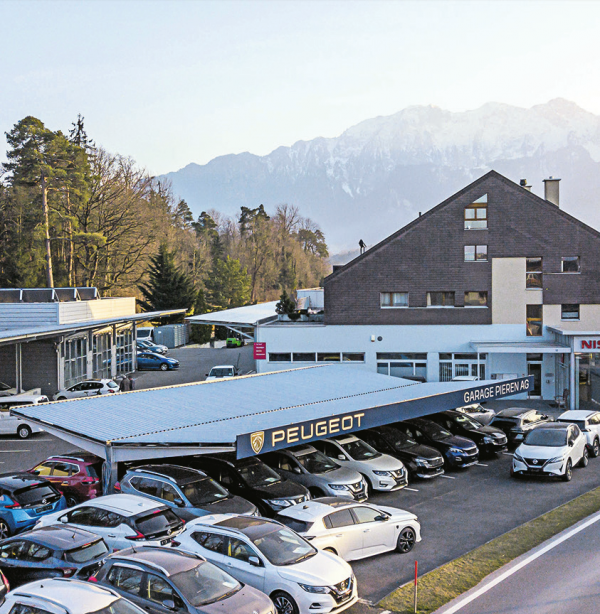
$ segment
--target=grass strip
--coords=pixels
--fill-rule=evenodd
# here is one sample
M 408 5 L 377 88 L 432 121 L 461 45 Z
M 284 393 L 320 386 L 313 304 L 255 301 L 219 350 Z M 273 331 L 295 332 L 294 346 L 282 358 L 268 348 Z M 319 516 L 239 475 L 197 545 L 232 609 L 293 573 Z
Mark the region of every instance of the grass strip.
M 532 520 L 494 539 L 466 554 L 429 572 L 419 579 L 418 614 L 430 614 L 442 606 L 475 586 L 488 575 L 513 560 L 590 515 L 600 510 L 600 488 L 596 488 Z M 382 600 L 377 606 L 402 614 L 413 614 L 413 582 L 402 586 Z

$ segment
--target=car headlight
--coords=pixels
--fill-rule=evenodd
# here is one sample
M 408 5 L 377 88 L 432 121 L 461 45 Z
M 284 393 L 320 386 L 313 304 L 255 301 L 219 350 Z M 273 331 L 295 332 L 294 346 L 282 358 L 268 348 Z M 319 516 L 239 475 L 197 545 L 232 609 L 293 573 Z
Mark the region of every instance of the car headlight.
M 388 471 L 379 471 L 373 470 L 373 474 L 379 476 L 389 476 L 392 474 Z
M 494 439 L 488 436 L 485 436 L 483 439 L 483 443 L 486 444 L 492 444 L 494 443 Z
M 343 484 L 329 484 L 329 487 L 334 490 L 348 490 L 348 486 Z
M 564 458 L 563 456 L 558 456 L 553 458 L 552 458 L 547 461 L 548 464 L 553 463 L 561 462 L 565 459 Z
M 525 462 L 524 459 L 519 453 L 515 452 L 513 456 L 514 456 L 514 459 L 518 461 L 523 463 Z
M 427 461 L 428 460 L 416 458 L 415 461 L 416 465 L 420 466 L 427 467 L 429 466 L 429 462 Z
M 287 499 L 268 499 L 264 501 L 271 506 L 282 507 L 288 507 L 294 504 L 293 503 L 293 502 Z
M 455 447 L 451 447 L 449 450 L 450 453 L 455 454 L 462 454 L 463 452 L 464 451 L 460 449 Z
M 328 586 L 315 586 L 298 583 L 301 588 L 305 591 L 311 593 L 313 593 L 326 594 L 330 592 L 330 590 Z

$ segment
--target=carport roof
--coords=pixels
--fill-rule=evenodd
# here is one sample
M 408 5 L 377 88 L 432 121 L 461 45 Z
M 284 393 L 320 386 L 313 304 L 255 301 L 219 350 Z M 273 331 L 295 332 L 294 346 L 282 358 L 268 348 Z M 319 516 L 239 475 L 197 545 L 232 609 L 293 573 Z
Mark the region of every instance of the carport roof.
M 253 327 L 272 320 L 276 318 L 277 314 L 275 309 L 278 301 L 269 302 L 257 304 L 194 316 L 187 318 L 189 322 L 199 324 L 230 325 L 239 326 Z
M 238 449 L 238 457 L 251 455 L 248 445 L 250 434 L 265 433 L 295 425 L 307 424 L 312 421 L 352 415 L 366 416 L 363 421 L 359 420 L 347 432 L 376 425 L 370 418 L 376 409 L 386 408 L 394 414 L 378 415 L 379 425 L 465 404 L 465 389 L 490 389 L 492 393 L 472 400 L 505 396 L 525 389 L 512 389 L 504 382 L 467 382 L 419 383 L 352 368 L 346 365 L 322 365 L 291 370 L 154 389 L 136 391 L 13 409 L 13 413 L 33 420 L 54 434 L 91 451 L 97 451 L 97 445 L 119 447 L 153 446 L 156 457 L 156 446 L 195 446 L 198 454 L 198 446 L 232 446 L 245 437 L 245 450 Z M 96 446 L 86 448 L 85 441 L 95 442 Z M 294 437 L 283 444 L 292 445 Z M 263 451 L 275 448 L 267 444 Z M 316 429 L 315 435 L 325 436 Z M 516 382 L 528 382 L 528 377 Z
M 511 354 L 524 353 L 545 353 L 566 354 L 571 353 L 571 349 L 567 346 L 548 341 L 518 342 L 490 341 L 471 341 L 470 344 L 473 349 L 479 353 L 507 353 Z

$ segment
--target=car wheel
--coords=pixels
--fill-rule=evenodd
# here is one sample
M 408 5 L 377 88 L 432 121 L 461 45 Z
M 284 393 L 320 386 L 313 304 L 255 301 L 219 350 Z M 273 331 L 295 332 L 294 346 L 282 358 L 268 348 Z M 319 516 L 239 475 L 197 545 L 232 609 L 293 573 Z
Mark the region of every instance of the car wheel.
M 166 363 L 162 363 L 160 366 L 160 370 L 163 371 L 167 371 L 168 369 L 168 365 Z
M 299 614 L 299 610 L 297 605 L 293 598 L 289 594 L 282 591 L 276 591 L 270 596 L 275 606 L 277 614 Z
M 594 441 L 591 451 L 592 456 L 597 458 L 600 454 L 600 441 L 597 437 Z
M 63 396 L 61 396 L 57 398 L 57 401 L 60 401 L 67 400 L 67 398 Z
M 583 468 L 588 466 L 589 458 L 589 453 L 587 447 L 584 447 L 583 454 L 581 459 L 579 463 L 579 466 Z
M 328 548 L 324 548 L 324 551 L 331 553 L 335 555 L 337 555 L 337 553 L 335 549 L 330 547 L 326 547 Z
M 67 507 L 72 507 L 78 504 L 79 502 L 77 498 L 76 497 L 72 495 L 67 495 L 69 496 L 65 496 Z
M 572 464 L 571 459 L 568 459 L 564 474 L 562 477 L 563 481 L 567 482 L 571 481 L 572 477 Z
M 363 474 L 361 474 L 367 486 L 367 493 L 369 497 L 373 495 L 374 488 L 369 478 Z
M 11 533 L 10 529 L 8 525 L 4 520 L 0 520 L 0 540 L 2 540 L 8 537 L 10 537 Z
M 416 541 L 416 533 L 411 527 L 407 527 L 403 529 L 398 537 L 396 549 L 398 552 L 404 554 L 410 552 L 413 548 Z
M 32 432 L 30 427 L 26 425 L 20 425 L 17 431 L 17 434 L 20 439 L 26 439 L 30 436 Z
M 317 488 L 313 487 L 312 486 L 309 490 L 312 499 L 321 497 L 326 496 L 327 496 L 323 491 Z

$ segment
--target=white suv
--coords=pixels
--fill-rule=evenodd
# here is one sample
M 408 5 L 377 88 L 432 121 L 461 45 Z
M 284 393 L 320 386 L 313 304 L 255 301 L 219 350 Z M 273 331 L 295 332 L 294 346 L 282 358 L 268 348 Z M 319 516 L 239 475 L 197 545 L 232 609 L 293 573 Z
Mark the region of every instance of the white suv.
M 577 424 L 586 437 L 589 454 L 593 457 L 598 457 L 600 454 L 600 412 L 584 410 L 573 410 L 562 413 L 557 419 L 557 422 Z
M 101 379 L 97 380 L 87 380 L 74 385 L 68 388 L 59 390 L 53 395 L 52 399 L 56 401 L 102 395 L 119 392 L 119 386 L 111 379 Z
M 150 545 L 161 546 L 170 545 L 174 537 L 181 532 L 184 523 L 169 507 L 145 497 L 126 494 L 118 494 L 99 497 L 85 502 L 66 510 L 42 516 L 35 527 L 55 525 L 62 523 L 80 527 L 101 536 L 111 550 L 119 550 L 137 545 Z
M 364 476 L 370 489 L 380 491 L 396 491 L 408 485 L 408 474 L 402 462 L 386 454 L 382 454 L 356 436 L 348 434 L 339 436 L 331 439 L 327 439 L 311 442 L 311 445 L 342 466 L 352 469 Z
M 8 593 L 5 601 L 0 608 L 0 614 L 19 614 L 34 613 L 57 614 L 147 614 L 142 609 L 120 596 L 116 591 L 87 582 L 79 580 L 64 578 L 46 578 L 19 587 Z
M 576 424 L 553 423 L 540 426 L 528 432 L 524 441 L 515 451 L 510 475 L 516 476 L 527 475 L 541 475 L 561 477 L 565 481 L 570 481 L 572 477 L 572 468 L 576 465 L 587 467 L 589 456 L 586 439 L 584 435 Z
M 336 614 L 354 605 L 358 599 L 356 580 L 351 568 L 345 561 L 333 554 L 316 549 L 310 543 L 282 524 L 268 519 L 228 514 L 207 516 L 187 523 L 184 532 L 177 537 L 176 546 L 184 550 L 197 553 L 226 571 L 238 580 L 266 593 L 274 603 L 278 614 Z

